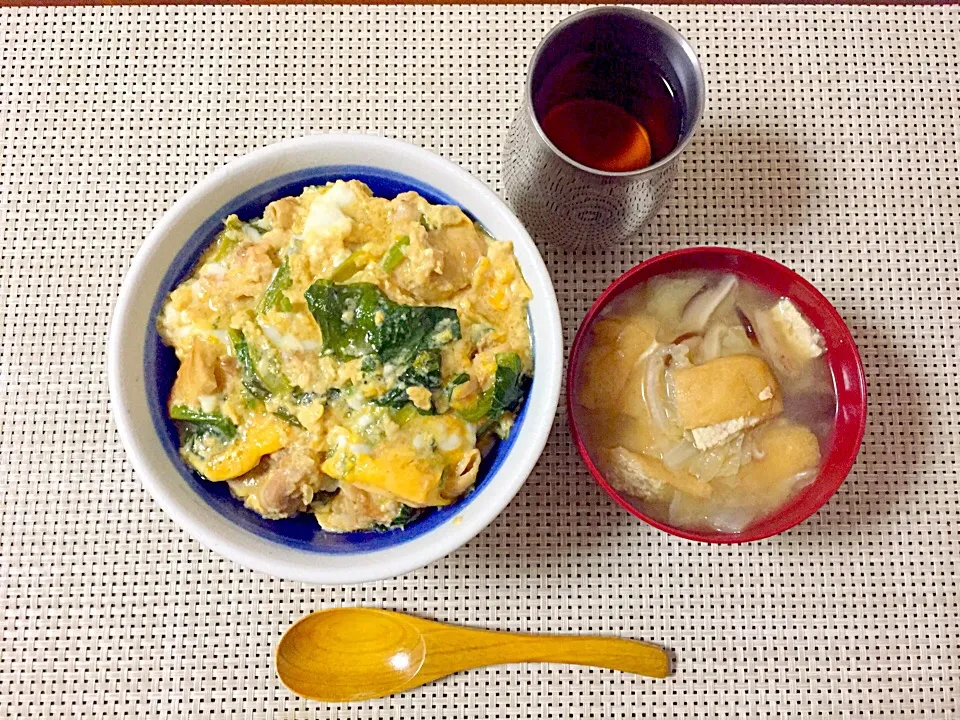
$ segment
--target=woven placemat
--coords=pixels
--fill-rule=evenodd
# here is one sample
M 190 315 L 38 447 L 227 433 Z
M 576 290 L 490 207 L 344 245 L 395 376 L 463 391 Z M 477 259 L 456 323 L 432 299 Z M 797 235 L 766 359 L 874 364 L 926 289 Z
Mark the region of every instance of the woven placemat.
M 688 151 L 674 197 L 635 243 L 611 251 L 573 255 L 544 249 L 560 301 L 568 344 L 591 300 L 620 272 L 659 251 L 701 244 L 724 244 L 758 251 L 798 269 L 836 303 L 860 345 L 870 385 L 870 422 L 860 460 L 844 486 L 819 514 L 784 536 L 742 547 L 703 546 L 672 538 L 630 518 L 601 493 L 580 465 L 560 416 L 539 467 L 509 507 L 487 530 L 451 557 L 402 578 L 358 587 L 320 588 L 275 580 L 243 569 L 201 548 L 168 520 L 134 477 L 109 416 L 104 354 L 109 315 L 123 274 L 147 231 L 173 201 L 219 164 L 273 140 L 332 129 L 377 133 L 416 142 L 459 163 L 498 190 L 500 142 L 519 102 L 526 60 L 543 34 L 576 7 L 302 7 L 12 9 L 0 12 L 0 334 L 0 598 L 0 717 L 46 717 L 612 718 L 697 717 L 956 717 L 960 712 L 960 608 L 957 601 L 960 505 L 957 469 L 960 182 L 959 12 L 954 8 L 654 7 L 694 42 L 705 65 L 710 95 L 702 130 Z M 272 667 L 272 649 L 285 626 L 310 610 L 354 603 L 399 608 L 443 620 L 510 630 L 620 634 L 661 643 L 676 653 L 674 677 L 658 682 L 590 668 L 530 665 L 471 671 L 403 696 L 343 708 L 299 701 L 280 686 Z

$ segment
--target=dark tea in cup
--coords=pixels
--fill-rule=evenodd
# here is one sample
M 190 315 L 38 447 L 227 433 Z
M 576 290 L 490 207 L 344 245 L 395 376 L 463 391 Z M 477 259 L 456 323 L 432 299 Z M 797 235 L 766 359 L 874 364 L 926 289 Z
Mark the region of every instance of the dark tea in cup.
M 545 134 L 561 152 L 580 164 L 602 171 L 625 172 L 639 170 L 667 156 L 677 145 L 681 131 L 682 111 L 677 95 L 664 75 L 654 63 L 646 60 L 625 64 L 622 57 L 604 54 L 576 53 L 559 62 L 544 79 L 538 99 L 538 119 Z

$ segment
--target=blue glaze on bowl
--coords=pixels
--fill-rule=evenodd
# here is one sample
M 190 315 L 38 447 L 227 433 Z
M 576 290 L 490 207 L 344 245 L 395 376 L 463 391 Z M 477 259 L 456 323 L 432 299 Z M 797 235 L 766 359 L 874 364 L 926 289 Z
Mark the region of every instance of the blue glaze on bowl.
M 236 525 L 258 536 L 283 545 L 322 554 L 352 554 L 384 550 L 428 533 L 452 519 L 467 505 L 495 474 L 511 450 L 528 410 L 528 404 L 524 403 L 509 438 L 497 443 L 482 462 L 474 489 L 450 506 L 429 511 L 405 529 L 380 533 L 367 531 L 339 534 L 322 531 L 312 513 L 285 520 L 267 520 L 246 508 L 232 496 L 226 483 L 206 481 L 188 467 L 178 454 L 179 440 L 176 426 L 167 415 L 166 404 L 179 364 L 172 349 L 162 343 L 154 325 L 146 331 L 144 355 L 144 378 L 152 422 L 167 454 L 183 479 L 202 501 Z M 465 206 L 424 182 L 402 174 L 366 166 L 338 165 L 303 170 L 278 177 L 252 188 L 220 208 L 192 234 L 164 276 L 152 306 L 151 317 L 156 318 L 166 297 L 193 269 L 202 254 L 221 230 L 223 219 L 234 213 L 244 220 L 260 217 L 267 204 L 282 197 L 300 194 L 304 186 L 319 185 L 339 179 L 356 179 L 365 183 L 376 196 L 390 198 L 412 189 L 433 204 L 458 205 L 470 216 Z

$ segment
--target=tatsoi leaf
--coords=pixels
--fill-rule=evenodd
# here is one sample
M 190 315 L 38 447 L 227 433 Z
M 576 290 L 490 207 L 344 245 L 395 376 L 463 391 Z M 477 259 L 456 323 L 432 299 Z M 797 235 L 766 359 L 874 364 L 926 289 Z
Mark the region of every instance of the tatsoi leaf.
M 246 390 L 253 396 L 260 399 L 267 399 L 271 394 L 257 373 L 254 361 L 250 353 L 250 349 L 242 332 L 235 329 L 229 329 L 228 334 L 233 345 L 236 357 L 241 369 L 241 381 Z
M 306 391 L 298 386 L 293 386 L 291 390 L 291 395 L 293 400 L 296 405 L 308 405 L 322 396 L 318 393 Z
M 344 282 L 361 270 L 370 261 L 370 254 L 362 250 L 357 250 L 350 255 L 339 265 L 334 269 L 331 275 L 331 280 L 340 283 Z
M 381 264 L 384 271 L 390 274 L 406 257 L 404 249 L 411 243 L 410 236 L 404 235 L 394 243 L 384 255 Z
M 529 379 L 522 374 L 522 365 L 518 354 L 510 352 L 498 354 L 496 358 L 498 366 L 493 387 L 493 395 L 492 410 L 495 414 L 494 419 L 499 418 L 504 412 L 516 410 L 522 402 Z
M 382 396 L 373 400 L 374 404 L 398 409 L 411 402 L 406 392 L 407 388 L 419 386 L 432 390 L 439 388 L 441 384 L 441 358 L 439 350 L 433 349 L 424 351 L 417 356 L 412 364 L 405 369 L 398 377 L 395 386 Z
M 284 407 L 279 407 L 273 414 L 293 426 L 301 429 L 305 429 L 304 427 L 297 417 L 290 411 Z
M 236 425 L 222 414 L 214 412 L 208 413 L 181 405 L 175 405 L 170 410 L 170 415 L 172 419 L 186 422 L 193 426 L 197 434 L 203 434 L 207 432 L 213 432 L 228 440 L 233 438 L 237 431 Z
M 491 413 L 492 401 L 492 394 L 491 389 L 482 393 L 475 404 L 471 406 L 457 411 L 461 417 L 469 422 L 477 422 L 485 418 Z
M 230 215 L 224 221 L 224 230 L 217 236 L 216 243 L 216 250 L 211 259 L 214 262 L 221 262 L 236 248 L 239 243 L 247 237 L 244 231 L 244 223 L 235 215 Z
M 304 294 L 308 307 L 321 329 L 325 351 L 343 361 L 374 353 L 382 363 L 406 364 L 414 360 L 421 351 L 438 348 L 460 337 L 460 325 L 455 309 L 440 307 L 416 307 L 397 304 L 388 299 L 375 285 L 367 283 L 339 284 L 323 279 L 313 283 Z
M 255 309 L 257 314 L 261 315 L 271 309 L 277 308 L 283 311 L 288 311 L 292 308 L 289 300 L 283 292 L 291 287 L 292 282 L 288 260 L 285 258 L 281 265 L 276 269 L 272 278 Z
M 482 393 L 476 404 L 457 412 L 468 422 L 477 422 L 482 419 L 497 420 L 506 412 L 516 410 L 522 402 L 530 378 L 522 373 L 522 366 L 519 356 L 515 353 L 501 353 L 496 356 L 497 368 L 493 385 Z
M 412 404 L 406 404 L 391 412 L 391 419 L 402 427 L 404 425 L 419 414 L 418 410 Z
M 291 392 L 292 387 L 289 381 L 283 373 L 278 356 L 271 347 L 266 353 L 261 353 L 260 349 L 253 345 L 248 345 L 251 359 L 258 376 L 266 388 L 271 394 L 276 395 Z

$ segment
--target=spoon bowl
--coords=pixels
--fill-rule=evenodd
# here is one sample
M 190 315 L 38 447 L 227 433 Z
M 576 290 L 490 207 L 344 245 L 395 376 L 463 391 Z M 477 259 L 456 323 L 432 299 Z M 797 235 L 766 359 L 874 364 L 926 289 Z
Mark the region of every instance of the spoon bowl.
M 357 701 L 377 698 L 411 689 L 458 671 L 482 666 L 519 662 L 562 662 L 621 670 L 658 678 L 666 677 L 669 669 L 666 653 L 659 647 L 636 641 L 610 637 L 544 636 L 463 628 L 422 619 L 397 612 L 365 608 L 342 608 L 316 612 L 303 618 L 288 629 L 279 642 L 276 655 L 277 672 L 284 685 L 296 694 L 312 699 L 329 702 Z
M 419 629 L 402 614 L 355 608 L 341 608 L 310 614 L 289 628 L 278 645 L 276 659 L 278 674 L 285 685 L 298 694 L 315 697 L 302 689 L 320 689 L 326 696 L 314 698 L 332 701 L 346 701 L 385 696 L 403 689 L 420 671 L 426 656 L 425 644 Z

